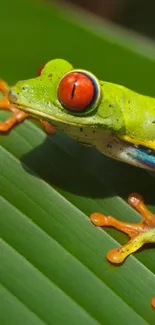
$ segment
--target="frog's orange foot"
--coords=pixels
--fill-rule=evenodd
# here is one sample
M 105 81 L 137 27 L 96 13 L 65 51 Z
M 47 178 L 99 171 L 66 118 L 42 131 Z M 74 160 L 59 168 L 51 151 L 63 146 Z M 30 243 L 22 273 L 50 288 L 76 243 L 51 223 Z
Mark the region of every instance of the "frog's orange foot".
M 0 132 L 7 132 L 15 125 L 22 122 L 24 119 L 30 116 L 30 114 L 24 112 L 15 107 L 9 102 L 8 97 L 9 88 L 5 81 L 1 80 L 0 81 L 0 91 L 3 95 L 2 99 L 0 101 L 0 109 L 5 110 L 7 110 L 13 113 L 11 117 L 10 117 L 6 120 L 2 122 L 0 122 Z M 47 134 L 54 134 L 56 131 L 54 127 L 49 123 L 45 121 L 41 120 L 39 120 L 40 122 L 43 126 Z M 32 117 L 38 120 L 38 118 L 33 116 Z
M 122 263 L 128 255 L 138 250 L 142 246 L 146 243 L 155 243 L 155 215 L 148 210 L 143 201 L 143 199 L 138 193 L 134 193 L 129 196 L 128 200 L 129 204 L 133 206 L 137 210 L 139 211 L 143 218 L 141 222 L 133 224 L 134 223 L 128 223 L 122 222 L 117 220 L 111 216 L 105 216 L 101 214 L 97 213 L 93 213 L 91 216 L 91 221 L 97 226 L 111 226 L 128 234 L 131 239 L 123 246 L 119 248 L 116 248 L 110 251 L 107 255 L 108 260 L 113 263 Z
M 16 124 L 21 122 L 26 118 L 28 117 L 28 114 L 24 112 L 20 111 L 20 110 L 13 107 L 9 107 L 11 108 L 9 110 L 13 112 L 13 115 L 9 118 L 3 122 L 0 122 L 0 132 L 7 132 Z
M 0 92 L 2 92 L 3 96 L 6 97 L 8 96 L 9 86 L 8 85 L 4 80 L 0 79 Z
M 55 127 L 51 125 L 51 124 L 46 121 L 42 120 L 39 120 L 41 124 L 42 124 L 44 128 L 46 133 L 49 134 L 55 134 L 56 132 L 56 131 Z
M 152 297 L 151 303 L 153 308 L 155 308 L 155 296 L 153 299 Z
M 1 92 L 3 96 L 1 100 L 0 101 L 0 109 L 6 110 L 10 110 L 10 103 L 8 99 L 8 94 L 9 88 L 5 81 L 1 80 L 0 81 L 0 92 Z
M 8 99 L 8 96 L 9 88 L 5 81 L 1 80 L 0 81 L 0 91 L 3 95 L 2 99 L 0 101 L 0 109 L 11 111 L 13 113 L 11 117 L 10 117 L 6 120 L 2 122 L 0 122 L 0 132 L 8 132 L 15 124 L 19 123 L 29 115 L 25 113 L 16 108 L 11 105 Z

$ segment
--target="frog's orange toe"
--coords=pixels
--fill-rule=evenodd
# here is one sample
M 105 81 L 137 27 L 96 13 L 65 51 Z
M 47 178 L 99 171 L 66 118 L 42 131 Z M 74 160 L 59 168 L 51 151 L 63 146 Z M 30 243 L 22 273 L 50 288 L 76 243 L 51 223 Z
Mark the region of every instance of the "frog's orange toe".
M 9 89 L 9 86 L 8 85 L 4 80 L 0 79 L 0 92 L 2 92 L 2 94 L 6 97 L 7 97 Z
M 131 193 L 128 198 L 128 203 L 133 207 L 136 209 L 138 208 L 139 204 L 144 203 L 143 198 L 139 193 L 135 192 L 133 193 Z
M 106 217 L 102 214 L 98 213 L 93 213 L 92 215 L 91 213 L 90 219 L 93 224 L 97 226 L 105 226 L 107 223 L 106 219 L 108 218 Z
M 56 132 L 56 131 L 55 127 L 51 125 L 51 124 L 46 121 L 42 120 L 40 120 L 40 122 L 43 126 L 45 128 L 45 132 L 48 134 L 55 134 Z
M 155 297 L 153 297 L 151 301 L 152 307 L 155 308 Z
M 116 248 L 108 252 L 106 256 L 108 260 L 112 263 L 119 264 L 123 262 L 126 256 L 123 253 L 122 249 L 120 248 Z

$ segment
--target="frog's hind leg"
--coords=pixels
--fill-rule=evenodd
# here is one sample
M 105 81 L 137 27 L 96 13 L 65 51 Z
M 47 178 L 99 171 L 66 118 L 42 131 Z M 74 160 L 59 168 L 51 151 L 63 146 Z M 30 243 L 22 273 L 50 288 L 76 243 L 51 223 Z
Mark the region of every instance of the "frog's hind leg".
M 0 132 L 7 132 L 15 125 L 22 122 L 24 119 L 30 116 L 30 114 L 24 112 L 15 107 L 9 102 L 8 97 L 9 88 L 5 81 L 1 80 L 0 81 L 0 91 L 3 95 L 3 97 L 0 101 L 0 109 L 5 110 L 7 110 L 13 113 L 11 117 L 10 117 L 6 120 L 2 122 L 0 122 Z M 40 121 L 40 122 L 43 126 L 45 129 L 46 133 L 51 134 L 55 133 L 55 129 L 52 125 L 45 121 L 41 120 Z M 38 118 L 33 116 L 33 118 L 38 119 Z
M 128 197 L 129 204 L 133 206 L 137 210 L 142 214 L 143 220 L 139 223 L 128 223 L 122 222 L 117 220 L 111 216 L 105 216 L 101 214 L 97 213 L 93 213 L 91 216 L 91 220 L 95 225 L 100 226 L 111 226 L 128 234 L 130 238 L 129 242 L 122 247 L 111 250 L 107 255 L 108 260 L 113 263 L 122 263 L 128 255 L 136 251 L 146 243 L 155 243 L 155 215 L 149 211 L 145 205 L 141 196 L 137 193 L 133 193 Z
M 128 200 L 129 204 L 135 208 L 142 216 L 142 221 L 138 223 L 133 224 L 122 222 L 117 220 L 111 216 L 105 216 L 99 213 L 93 213 L 91 216 L 91 220 L 95 225 L 100 226 L 111 226 L 129 235 L 130 239 L 128 243 L 119 248 L 116 248 L 107 253 L 107 259 L 113 263 L 122 263 L 128 255 L 136 251 L 146 243 L 155 243 L 155 214 L 151 213 L 144 204 L 143 199 L 138 193 L 134 193 L 129 196 Z M 155 308 L 155 297 L 153 297 L 151 301 L 152 308 Z

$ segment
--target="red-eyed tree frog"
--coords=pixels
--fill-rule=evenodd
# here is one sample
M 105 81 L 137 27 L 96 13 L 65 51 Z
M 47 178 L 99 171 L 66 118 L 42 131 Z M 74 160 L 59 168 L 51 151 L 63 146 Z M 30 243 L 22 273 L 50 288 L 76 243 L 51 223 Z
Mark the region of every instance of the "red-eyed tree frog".
M 0 108 L 9 110 L 13 112 L 12 117 L 3 122 L 0 122 L 0 132 L 8 132 L 13 126 L 13 125 L 20 122 L 30 115 L 40 120 L 48 133 L 54 133 L 56 128 L 63 131 L 82 144 L 95 147 L 101 152 L 110 157 L 148 170 L 155 171 L 155 98 L 148 97 L 137 93 L 122 86 L 103 81 L 98 80 L 97 77 L 88 71 L 80 69 L 73 69 L 72 65 L 66 61 L 61 59 L 55 59 L 42 66 L 38 71 L 37 77 L 32 79 L 17 82 L 14 86 L 9 88 L 4 81 L 0 80 L 0 89 L 4 96 L 0 103 Z M 129 202 L 133 207 L 139 211 L 142 216 L 142 221 L 136 224 L 124 223 L 115 219 L 111 216 L 107 216 L 97 213 L 91 214 L 91 221 L 98 226 L 112 226 L 128 234 L 130 238 L 129 242 L 120 248 L 116 248 L 107 254 L 107 259 L 113 263 L 122 263 L 126 257 L 137 250 L 145 243 L 155 243 L 155 215 L 148 210 L 139 194 L 134 193 L 129 196 Z M 152 306 L 155 307 L 155 297 L 152 300 Z

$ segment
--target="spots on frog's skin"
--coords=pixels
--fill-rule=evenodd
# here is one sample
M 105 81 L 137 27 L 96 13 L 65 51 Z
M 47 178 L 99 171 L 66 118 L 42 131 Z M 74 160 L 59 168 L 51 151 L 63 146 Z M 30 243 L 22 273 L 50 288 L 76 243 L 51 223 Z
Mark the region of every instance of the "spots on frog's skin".
M 83 128 L 81 126 L 80 128 L 80 132 L 83 132 Z
M 131 102 L 129 99 L 128 101 L 129 105 Z M 129 109 L 130 109 L 130 108 L 129 107 Z
M 52 73 L 49 73 L 48 76 L 50 78 L 53 76 Z
M 108 148 L 112 149 L 112 144 L 108 143 L 107 145 L 107 149 Z
M 151 124 L 149 123 L 151 122 L 145 121 L 144 125 L 145 124 L 146 125 Z M 155 124 L 155 120 L 154 119 L 151 123 L 152 124 Z

